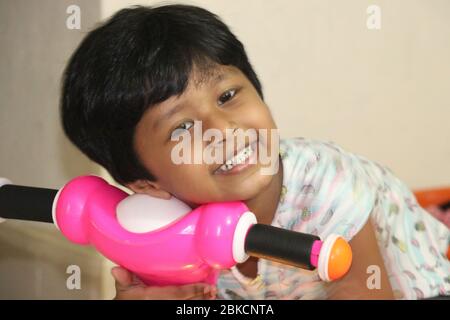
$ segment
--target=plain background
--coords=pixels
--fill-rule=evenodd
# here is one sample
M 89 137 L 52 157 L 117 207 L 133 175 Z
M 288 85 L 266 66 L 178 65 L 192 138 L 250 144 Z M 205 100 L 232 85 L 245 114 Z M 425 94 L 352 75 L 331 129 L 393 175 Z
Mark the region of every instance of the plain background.
M 339 1 L 325 0 L 203 0 L 176 2 L 199 5 L 218 14 L 244 44 L 254 68 L 262 82 L 265 98 L 284 137 L 300 136 L 333 141 L 350 151 L 386 165 L 413 189 L 450 185 L 450 2 L 446 0 L 393 0 L 387 1 L 343 0 Z M 175 2 L 107 0 L 78 1 L 58 0 L 28 1 L 0 0 L 0 174 L 19 184 L 58 188 L 75 175 L 90 173 L 106 174 L 71 145 L 61 132 L 58 113 L 59 83 L 61 73 L 71 53 L 85 34 L 96 24 L 120 9 L 133 4 L 158 4 Z M 0 225 L 0 298 L 111 298 L 113 293 L 108 263 L 94 252 L 71 245 L 51 226 L 8 221 Z M 82 291 L 68 291 L 65 287 L 66 267 L 71 264 L 81 265 L 84 277 Z M 81 10 L 81 30 L 66 29 L 67 6 L 77 4 Z M 381 10 L 381 30 L 369 30 L 366 25 L 369 5 L 378 5 Z

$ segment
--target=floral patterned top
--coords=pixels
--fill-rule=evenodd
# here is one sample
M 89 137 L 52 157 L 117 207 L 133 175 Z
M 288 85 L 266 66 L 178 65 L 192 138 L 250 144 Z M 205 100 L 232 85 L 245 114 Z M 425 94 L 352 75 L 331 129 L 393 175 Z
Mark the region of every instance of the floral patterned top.
M 400 299 L 417 299 L 450 294 L 450 261 L 445 257 L 450 238 L 450 230 L 418 205 L 412 192 L 387 168 L 357 155 L 347 152 L 333 143 L 297 138 L 280 140 L 280 154 L 284 172 L 282 192 L 272 225 L 290 230 L 317 235 L 323 238 L 332 233 L 340 234 L 348 241 L 352 239 L 370 219 L 374 228 L 378 243 L 395 296 Z M 218 299 L 327 299 L 327 283 L 320 280 L 317 270 L 312 271 L 284 265 L 263 259 L 258 259 L 258 276 L 254 279 L 250 279 L 241 274 L 237 268 L 222 271 L 217 282 Z

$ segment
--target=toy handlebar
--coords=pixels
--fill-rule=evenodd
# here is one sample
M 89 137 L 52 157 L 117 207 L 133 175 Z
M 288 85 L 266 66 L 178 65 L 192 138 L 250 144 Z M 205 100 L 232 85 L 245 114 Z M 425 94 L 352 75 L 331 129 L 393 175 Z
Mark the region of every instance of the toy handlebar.
M 244 262 L 251 256 L 267 259 L 311 270 L 318 268 L 319 277 L 325 281 L 332 281 L 343 277 L 351 267 L 352 255 L 351 248 L 341 236 L 330 235 L 323 241 L 317 236 L 287 230 L 268 225 L 258 224 L 254 215 L 243 202 L 231 202 L 213 203 L 202 205 L 193 210 L 175 198 L 164 200 L 141 194 L 130 195 L 95 176 L 81 176 L 72 180 L 59 190 L 13 185 L 9 181 L 0 179 L 0 218 L 19 219 L 54 223 L 67 239 L 75 243 L 83 245 L 91 244 L 108 259 L 135 273 L 147 284 L 156 285 L 184 284 L 198 282 L 215 283 L 221 269 L 231 268 L 238 263 Z

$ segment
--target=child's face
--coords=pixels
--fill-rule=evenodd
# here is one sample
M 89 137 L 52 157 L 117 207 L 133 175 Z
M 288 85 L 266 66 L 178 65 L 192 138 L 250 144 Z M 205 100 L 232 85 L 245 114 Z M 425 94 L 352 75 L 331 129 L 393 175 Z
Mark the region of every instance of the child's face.
M 269 155 L 271 148 L 270 130 L 277 128 L 267 106 L 261 99 L 253 85 L 238 68 L 227 66 L 220 66 L 212 76 L 203 81 L 198 82 L 197 74 L 194 70 L 186 90 L 180 97 L 174 96 L 151 108 L 145 113 L 136 128 L 135 137 L 135 149 L 143 165 L 156 177 L 156 181 L 151 182 L 146 189 L 139 190 L 153 195 L 152 190 L 164 190 L 181 200 L 192 205 L 210 202 L 242 200 L 248 200 L 254 197 L 270 184 L 275 175 L 260 174 L 262 165 L 258 158 L 256 163 L 243 166 L 243 170 L 224 172 L 218 169 L 225 162 L 209 164 L 205 163 L 175 164 L 171 156 L 172 150 L 180 141 L 172 141 L 171 137 L 189 132 L 192 139 L 192 152 L 194 152 L 194 121 L 201 121 L 202 132 L 212 128 L 220 129 L 225 140 L 225 130 L 236 128 L 244 130 L 253 129 L 257 131 L 261 129 L 267 129 L 269 138 L 265 142 L 259 141 L 259 148 L 265 147 Z M 202 148 L 219 146 L 218 141 L 201 141 Z M 232 142 L 228 139 L 221 144 L 225 160 L 230 159 L 226 154 L 225 144 Z M 213 79 L 220 74 L 224 74 L 223 79 L 215 83 Z M 234 150 L 237 151 L 236 140 L 234 140 Z M 246 140 L 246 145 L 251 141 Z

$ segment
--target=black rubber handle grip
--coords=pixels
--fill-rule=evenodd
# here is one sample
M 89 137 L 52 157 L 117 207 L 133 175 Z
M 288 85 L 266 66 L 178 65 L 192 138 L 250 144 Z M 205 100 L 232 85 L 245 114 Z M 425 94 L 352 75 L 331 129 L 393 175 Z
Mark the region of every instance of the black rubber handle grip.
M 53 223 L 52 212 L 52 208 L 53 202 L 58 190 L 42 188 L 23 186 L 6 184 L 0 187 L 0 217 L 7 219 L 16 219 L 33 221 Z
M 313 270 L 316 268 L 310 262 L 311 251 L 313 244 L 316 240 L 321 240 L 318 236 L 293 231 L 262 224 L 254 224 L 248 231 L 245 243 L 245 250 L 248 255 L 302 268 L 305 269 Z

